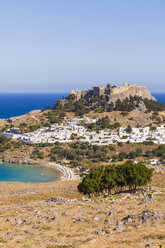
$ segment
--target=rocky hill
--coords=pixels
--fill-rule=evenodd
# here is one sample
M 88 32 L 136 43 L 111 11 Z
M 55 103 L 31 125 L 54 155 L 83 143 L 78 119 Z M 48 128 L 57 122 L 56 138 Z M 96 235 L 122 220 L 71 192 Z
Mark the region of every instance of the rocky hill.
M 110 86 L 109 84 L 106 86 L 94 87 L 91 89 L 86 91 L 76 90 L 77 91 L 72 90 L 69 96 L 62 100 L 59 100 L 55 102 L 54 108 L 60 110 L 67 112 L 73 112 L 80 116 L 90 112 L 91 110 L 97 113 L 100 113 L 116 111 L 125 111 L 130 112 L 137 109 L 142 112 L 161 111 L 165 111 L 165 106 L 163 103 L 157 102 L 155 98 L 151 94 L 148 89 L 144 86 L 130 85 L 126 83 L 122 86 Z
M 95 96 L 102 97 L 108 97 L 108 102 L 113 102 L 115 103 L 119 98 L 121 101 L 123 100 L 130 97 L 130 96 L 134 97 L 135 96 L 142 97 L 143 99 L 147 98 L 149 100 L 156 100 L 151 94 L 147 88 L 148 87 L 142 86 L 138 86 L 135 84 L 131 84 L 131 85 L 127 83 L 123 83 L 123 86 L 111 86 L 108 84 L 107 86 L 95 87 L 94 86 L 92 90 L 84 91 L 75 90 L 77 91 L 71 90 L 71 94 L 75 95 L 77 102 L 81 97 L 85 97 L 86 98 L 90 96 L 97 97 Z

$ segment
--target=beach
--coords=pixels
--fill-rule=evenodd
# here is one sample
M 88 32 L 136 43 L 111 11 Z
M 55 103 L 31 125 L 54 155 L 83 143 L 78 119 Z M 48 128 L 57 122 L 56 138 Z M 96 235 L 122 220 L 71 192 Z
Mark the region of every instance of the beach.
M 52 166 L 50 167 L 58 169 L 61 173 L 62 171 L 63 177 L 62 175 L 61 180 L 66 181 L 74 181 L 79 179 L 80 178 L 76 175 L 75 174 L 73 170 L 73 169 L 67 167 L 60 164 L 54 163 L 47 163 L 43 165 L 45 165 Z

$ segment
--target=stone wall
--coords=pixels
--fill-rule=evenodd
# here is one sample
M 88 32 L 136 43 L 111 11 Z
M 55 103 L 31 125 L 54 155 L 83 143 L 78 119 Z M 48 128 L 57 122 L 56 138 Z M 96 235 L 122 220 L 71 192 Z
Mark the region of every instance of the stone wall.
M 98 87 L 93 87 L 93 90 L 86 91 L 76 90 L 77 91 L 72 90 L 71 93 L 72 95 L 73 93 L 76 97 L 76 101 L 77 101 L 82 97 L 88 96 L 89 92 L 94 96 L 99 95 L 97 96 L 108 95 L 110 98 L 110 102 L 114 102 L 115 103 L 119 98 L 121 101 L 124 100 L 127 96 L 128 98 L 131 96 L 136 96 L 136 95 L 143 98 L 143 99 L 146 98 L 150 100 L 156 100 L 151 94 L 147 88 L 148 87 L 142 86 L 137 86 L 136 84 L 132 84 L 130 85 L 127 83 L 123 83 L 123 86 L 115 86 L 108 88 L 104 86 Z
M 111 88 L 110 97 L 110 101 L 115 102 L 119 99 L 122 100 L 123 100 L 127 97 L 133 96 L 137 96 L 136 95 L 143 98 L 148 98 L 150 100 L 156 100 L 151 94 L 145 86 L 128 85 L 126 84 L 123 86 L 119 86 Z
M 70 94 L 74 94 L 76 96 L 76 100 L 77 102 L 80 98 L 85 96 L 88 92 L 89 91 L 77 90 L 71 90 Z

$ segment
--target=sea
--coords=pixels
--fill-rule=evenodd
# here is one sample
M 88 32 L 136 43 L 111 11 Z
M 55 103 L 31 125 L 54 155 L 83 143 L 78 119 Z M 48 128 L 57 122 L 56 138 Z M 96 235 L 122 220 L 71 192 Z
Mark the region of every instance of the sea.
M 161 102 L 165 104 L 165 93 L 153 93 L 151 94 L 155 97 L 158 102 Z
M 44 109 L 47 107 L 45 106 L 50 106 L 52 108 L 54 105 L 55 100 L 59 100 L 63 98 L 63 96 L 65 97 L 70 93 L 24 93 L 8 94 L 4 93 L 3 95 L 1 92 L 0 97 L 0 118 L 8 119 L 8 118 L 17 116 L 25 114 L 29 112 L 30 111 L 40 109 Z
M 70 93 L 21 93 L 17 94 L 0 94 L 0 118 L 8 119 L 9 118 L 25 114 L 29 112 L 30 111 L 38 109 L 45 109 L 47 105 L 48 106 L 53 107 L 55 100 L 59 100 L 63 98 L 63 96 L 65 97 Z M 159 101 L 163 102 L 165 105 L 165 93 L 153 93 L 152 95 Z

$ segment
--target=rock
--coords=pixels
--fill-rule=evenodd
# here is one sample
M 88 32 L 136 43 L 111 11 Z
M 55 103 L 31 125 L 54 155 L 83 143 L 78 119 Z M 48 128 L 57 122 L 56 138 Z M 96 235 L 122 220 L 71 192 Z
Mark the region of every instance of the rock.
M 133 215 L 129 215 L 125 217 L 121 220 L 125 223 L 129 223 L 134 221 L 135 220 L 135 216 Z
M 100 217 L 96 216 L 95 218 L 94 216 L 94 221 L 100 221 Z
M 153 194 L 147 194 L 146 197 L 146 202 L 152 202 L 154 198 Z
M 39 215 L 41 214 L 41 211 L 37 210 L 34 210 L 34 214 L 35 213 Z
M 82 197 L 82 201 L 84 202 L 88 202 L 92 200 L 84 197 Z
M 26 222 L 26 220 L 22 220 L 19 218 L 15 218 L 16 223 L 22 225 L 20 224 L 25 224 Z
M 96 239 L 92 239 L 88 242 L 93 243 L 97 241 Z
M 62 213 L 62 216 L 67 216 L 67 215 L 66 211 Z
M 52 197 L 45 202 L 47 203 L 57 203 L 55 204 L 61 203 L 65 204 L 69 202 L 70 201 L 64 198 L 58 197 Z
M 57 217 L 55 216 L 50 219 L 56 221 L 57 219 Z
M 90 222 L 90 220 L 85 218 L 80 218 L 74 221 L 76 222 L 80 222 L 81 223 L 86 222 Z
M 114 215 L 111 210 L 107 215 L 105 219 L 104 223 L 107 227 L 110 223 L 109 220 L 109 218 L 114 216 Z
M 150 221 L 151 220 L 156 220 L 160 218 L 165 215 L 163 212 L 158 212 L 160 211 L 156 212 L 153 212 L 149 210 L 146 210 L 142 212 L 139 216 L 139 220 L 143 221 L 142 222 L 142 223 L 146 223 Z
M 108 219 L 105 219 L 104 224 L 107 226 L 110 224 Z
M 11 232 L 7 232 L 6 236 L 11 239 L 13 239 L 13 236 Z
M 28 230 L 25 230 L 25 233 L 28 234 L 32 234 L 32 232 Z
M 122 221 L 118 220 L 117 219 L 116 226 L 115 230 L 123 230 L 124 229 L 124 225 Z
M 140 101 L 137 105 L 136 110 L 138 110 L 140 112 L 145 112 L 147 110 L 145 105 L 143 101 Z
M 151 218 L 151 214 L 149 210 L 146 210 L 142 212 L 140 216 L 139 216 L 142 221 L 142 223 L 144 223 L 148 222 Z
M 111 212 L 113 211 L 110 211 L 107 216 L 108 217 L 106 218 L 111 217 L 115 215 Z
M 99 230 L 95 231 L 92 233 L 99 235 L 104 235 L 105 233 L 105 231 Z

